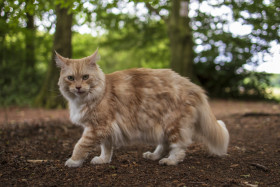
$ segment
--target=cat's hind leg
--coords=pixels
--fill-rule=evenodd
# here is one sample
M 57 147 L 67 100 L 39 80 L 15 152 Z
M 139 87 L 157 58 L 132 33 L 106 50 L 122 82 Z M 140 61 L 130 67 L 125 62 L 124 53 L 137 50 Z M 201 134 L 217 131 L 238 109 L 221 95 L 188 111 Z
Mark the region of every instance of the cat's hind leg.
M 169 152 L 169 156 L 166 158 L 161 159 L 159 162 L 160 165 L 176 165 L 184 160 L 186 154 L 186 150 L 188 146 L 192 143 L 193 132 L 193 128 L 189 128 L 191 127 L 186 125 L 185 126 L 181 125 L 185 128 L 179 128 L 178 127 L 179 131 L 174 130 L 174 128 L 168 128 L 171 129 L 169 133 L 167 133 L 168 135 L 169 147 L 170 151 Z M 183 118 L 181 122 L 185 122 Z
M 143 158 L 149 159 L 152 160 L 157 160 L 163 157 L 165 152 L 166 152 L 166 145 L 162 144 L 159 144 L 156 148 L 152 154 L 150 151 L 143 153 Z
M 160 165 L 176 165 L 184 160 L 186 153 L 185 154 L 185 149 L 180 144 L 176 143 L 175 144 L 171 144 L 170 147 L 171 149 L 169 153 L 169 156 L 166 158 L 161 159 L 159 162 Z
M 94 157 L 91 161 L 92 164 L 101 164 L 110 163 L 111 161 L 111 160 L 113 153 L 113 147 L 111 141 L 107 140 L 101 143 L 101 152 L 100 156 L 98 156 Z

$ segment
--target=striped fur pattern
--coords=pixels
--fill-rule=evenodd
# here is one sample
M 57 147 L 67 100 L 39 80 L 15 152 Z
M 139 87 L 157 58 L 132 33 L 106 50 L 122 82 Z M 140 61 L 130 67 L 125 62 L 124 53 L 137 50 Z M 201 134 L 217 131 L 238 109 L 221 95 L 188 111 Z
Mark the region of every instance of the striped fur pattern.
M 75 146 L 71 158 L 66 161 L 65 165 L 69 167 L 80 167 L 90 151 L 97 145 L 101 145 L 101 154 L 91 160 L 91 164 L 101 164 L 111 162 L 114 147 L 143 143 L 158 145 L 153 152 L 144 152 L 143 157 L 147 159 L 158 160 L 160 165 L 175 165 L 184 160 L 187 147 L 194 141 L 201 141 L 206 144 L 211 154 L 222 156 L 226 154 L 229 141 L 229 134 L 225 125 L 222 121 L 217 121 L 212 112 L 208 104 L 207 98 L 203 90 L 198 86 L 192 83 L 187 79 L 168 69 L 160 69 L 156 70 L 143 68 L 120 71 L 105 75 L 96 63 L 99 59 L 98 50 L 92 55 L 82 59 L 71 59 L 65 58 L 57 54 L 56 62 L 61 69 L 60 77 L 58 84 L 61 92 L 68 101 L 70 110 L 70 118 L 73 123 L 84 127 L 84 131 L 82 136 Z

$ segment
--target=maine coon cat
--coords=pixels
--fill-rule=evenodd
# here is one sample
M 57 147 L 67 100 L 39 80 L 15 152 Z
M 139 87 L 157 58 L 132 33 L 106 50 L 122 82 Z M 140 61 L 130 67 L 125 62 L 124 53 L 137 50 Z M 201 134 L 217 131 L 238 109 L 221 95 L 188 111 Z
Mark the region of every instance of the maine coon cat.
M 201 141 L 206 144 L 210 153 L 221 156 L 226 154 L 229 141 L 229 135 L 225 124 L 221 121 L 217 121 L 210 108 L 204 91 L 198 86 L 192 83 L 187 79 L 168 69 L 144 69 L 144 68 L 119 71 L 105 75 L 97 64 L 99 57 L 97 49 L 94 54 L 88 57 L 80 59 L 71 59 L 65 58 L 57 54 L 56 63 L 61 69 L 58 85 L 61 92 L 68 101 L 70 110 L 70 118 L 73 123 L 84 127 L 84 131 L 82 136 L 75 146 L 71 158 L 66 161 L 65 165 L 69 167 L 80 167 L 90 151 L 97 145 L 101 144 L 101 155 L 93 158 L 91 164 L 101 164 L 110 162 L 113 154 L 113 147 L 117 147 L 137 143 L 145 143 L 157 145 L 156 149 L 152 152 L 147 152 L 143 154 L 144 159 L 159 160 L 159 164 L 166 165 L 175 165 L 184 160 L 187 147 L 194 141 Z

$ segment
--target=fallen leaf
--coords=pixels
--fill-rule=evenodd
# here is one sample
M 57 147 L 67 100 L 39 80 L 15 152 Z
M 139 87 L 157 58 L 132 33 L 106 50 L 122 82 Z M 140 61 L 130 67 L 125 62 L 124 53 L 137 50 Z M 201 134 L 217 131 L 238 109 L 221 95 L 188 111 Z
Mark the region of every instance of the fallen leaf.
M 248 178 L 250 177 L 250 174 L 246 174 L 248 175 L 240 175 L 241 177 Z
M 248 182 L 244 182 L 245 185 L 252 187 L 258 187 L 258 185 L 256 184 L 251 184 Z
M 237 167 L 240 165 L 238 164 L 232 164 L 230 167 L 232 168 Z

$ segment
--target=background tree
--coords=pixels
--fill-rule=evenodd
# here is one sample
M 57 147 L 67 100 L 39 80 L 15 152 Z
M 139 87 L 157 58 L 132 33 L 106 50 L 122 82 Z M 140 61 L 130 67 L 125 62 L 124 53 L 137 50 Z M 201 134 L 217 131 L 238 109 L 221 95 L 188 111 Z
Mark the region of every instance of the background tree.
M 38 6 L 31 1 L 21 2 L 23 1 L 15 1 L 5 0 L 1 1 L 0 32 L 0 53 L 1 67 L 0 72 L 2 76 L 0 82 L 1 86 L 0 97 L 4 99 L 0 100 L 0 104 L 12 103 L 17 104 L 22 103 L 36 93 L 36 88 L 38 84 L 37 77 L 38 79 L 38 74 L 34 72 L 35 64 L 35 49 L 34 45 L 35 39 L 34 13 Z
M 266 89 L 269 84 L 269 75 L 264 73 L 256 73 L 247 71 L 244 65 L 248 64 L 255 65 L 262 63 L 265 57 L 258 54 L 268 55 L 268 50 L 272 41 L 279 43 L 279 2 L 275 1 L 257 1 L 251 2 L 245 1 L 218 1 L 214 4 L 208 4 L 204 1 L 199 2 L 198 7 L 207 7 L 209 11 L 202 10 L 198 8 L 192 19 L 192 27 L 194 30 L 194 38 L 196 45 L 195 70 L 202 84 L 212 95 L 222 97 L 235 97 L 265 98 L 267 93 Z M 244 29 L 242 33 L 238 34 L 231 32 L 230 25 L 233 22 L 242 24 Z M 220 15 L 214 15 L 219 11 Z
M 189 77 L 193 81 L 198 82 L 195 74 L 193 70 L 193 58 L 194 56 L 193 51 L 193 47 L 192 29 L 190 24 L 189 11 L 189 0 L 174 0 L 161 7 L 155 8 L 150 4 L 146 2 L 145 4 L 148 9 L 152 12 L 156 13 L 158 15 L 164 20 L 166 25 L 170 43 L 171 60 L 170 61 L 170 68 L 182 75 Z M 169 10 L 168 16 L 163 16 L 159 11 L 166 10 L 166 6 Z
M 35 104 L 37 106 L 45 107 L 47 108 L 62 107 L 64 102 L 63 98 L 59 97 L 59 93 L 57 83 L 59 76 L 59 71 L 55 64 L 55 55 L 54 50 L 65 57 L 71 58 L 72 54 L 72 42 L 71 44 L 72 36 L 72 32 L 71 28 L 72 28 L 73 15 L 68 6 L 70 5 L 63 6 L 61 3 L 56 6 L 56 28 L 54 38 L 51 63 L 50 61 L 45 79 L 45 80 L 42 86 L 39 94 L 36 99 Z
M 23 76 L 23 80 L 27 81 L 28 80 L 30 82 L 35 81 L 35 76 L 31 75 L 35 73 L 35 65 L 36 61 L 35 56 L 35 48 L 36 34 L 36 30 L 34 22 L 34 17 L 35 11 L 34 0 L 28 0 L 30 1 L 25 1 L 25 5 L 26 15 L 26 26 L 24 31 L 25 39 L 25 58 L 23 62 L 22 60 L 22 66 L 20 74 Z

